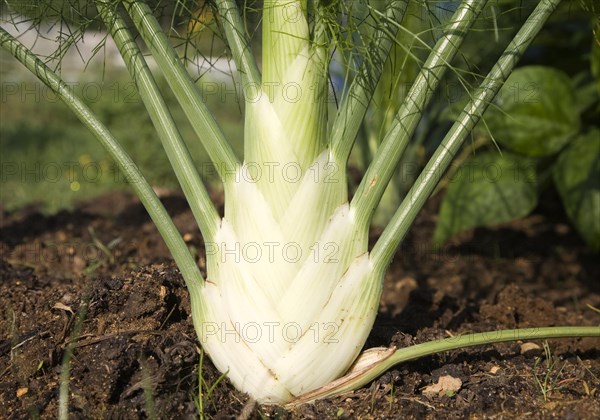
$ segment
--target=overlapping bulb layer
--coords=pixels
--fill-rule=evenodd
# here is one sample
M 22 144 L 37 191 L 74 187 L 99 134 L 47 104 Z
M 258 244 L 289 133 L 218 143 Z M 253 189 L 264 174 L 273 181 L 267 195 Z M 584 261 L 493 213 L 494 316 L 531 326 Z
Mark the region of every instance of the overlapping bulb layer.
M 236 386 L 262 402 L 285 403 L 296 396 L 326 384 L 344 373 L 359 353 L 371 328 L 379 301 L 378 281 L 368 281 L 371 272 L 364 233 L 356 230 L 348 204 L 341 204 L 326 217 L 326 204 L 320 221 L 308 222 L 302 210 L 321 208 L 315 197 L 322 186 L 307 181 L 299 188 L 292 202 L 303 201 L 303 206 L 291 204 L 279 222 L 274 216 L 256 185 L 244 181 L 234 187 L 244 199 L 223 220 L 215 242 L 215 253 L 208 258 L 208 278 L 202 294 L 204 315 L 195 326 L 204 347 L 217 367 L 227 374 Z
M 214 363 L 236 386 L 261 402 L 284 403 L 299 395 L 324 385 L 342 375 L 357 357 L 372 326 L 379 302 L 379 282 L 374 280 L 367 250 L 367 227 L 358 226 L 348 202 L 344 161 L 337 163 L 327 147 L 326 134 L 327 87 L 326 55 L 323 49 L 310 44 L 306 21 L 290 23 L 279 11 L 278 0 L 265 5 L 274 7 L 265 12 L 272 28 L 265 37 L 273 45 L 263 60 L 262 88 L 246 103 L 245 162 L 225 184 L 225 214 L 215 239 L 207 245 L 207 282 L 200 295 L 202 315 L 194 318 L 200 340 Z

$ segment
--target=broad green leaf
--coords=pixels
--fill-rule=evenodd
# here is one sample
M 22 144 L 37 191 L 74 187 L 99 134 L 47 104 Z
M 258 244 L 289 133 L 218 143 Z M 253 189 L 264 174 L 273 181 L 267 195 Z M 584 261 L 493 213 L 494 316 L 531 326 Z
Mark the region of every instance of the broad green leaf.
M 434 236 L 434 243 L 440 244 L 455 234 L 471 228 L 496 224 L 509 221 L 526 215 L 534 209 L 537 203 L 537 183 L 534 164 L 533 160 L 506 154 L 502 156 L 497 153 L 485 153 L 465 162 L 452 178 L 442 203 Z
M 568 148 L 560 154 L 553 173 L 556 186 L 563 202 L 567 214 L 581 235 L 592 249 L 600 251 L 600 130 L 595 129 L 586 134 L 578 136 Z
M 581 73 L 577 78 L 579 82 L 575 89 L 575 93 L 577 100 L 577 106 L 580 113 L 582 114 L 589 110 L 593 112 L 592 107 L 598 107 L 598 103 L 600 98 L 600 79 L 589 81 L 585 80 L 590 74 Z
M 590 59 L 591 63 L 591 72 L 595 79 L 595 84 L 600 94 L 600 45 L 598 44 L 599 40 L 594 39 L 592 42 L 591 57 Z
M 505 83 L 495 101 L 496 106 L 490 107 L 485 115 L 488 126 L 496 141 L 518 153 L 533 157 L 546 156 L 557 152 L 566 145 L 570 138 L 580 130 L 579 110 L 572 85 L 567 75 L 562 71 L 552 68 L 540 66 L 529 66 L 515 70 Z

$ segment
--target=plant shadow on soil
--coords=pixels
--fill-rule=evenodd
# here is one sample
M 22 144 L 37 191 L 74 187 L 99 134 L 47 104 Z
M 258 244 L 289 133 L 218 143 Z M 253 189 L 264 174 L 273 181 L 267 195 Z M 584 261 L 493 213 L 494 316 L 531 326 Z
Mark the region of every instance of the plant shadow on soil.
M 58 413 L 59 377 L 63 355 L 69 343 L 75 349 L 71 364 L 69 409 L 71 418 L 144 418 L 154 413 L 160 418 L 198 418 L 199 345 L 191 321 L 189 302 L 183 281 L 159 235 L 138 201 L 129 193 L 113 192 L 52 216 L 43 216 L 32 207 L 9 215 L 3 212 L 0 227 L 0 417 L 12 419 L 34 416 L 53 419 Z M 559 325 L 598 325 L 600 316 L 587 306 L 600 307 L 600 266 L 596 255 L 591 254 L 566 222 L 554 195 L 540 201 L 546 204 L 529 217 L 491 229 L 480 229 L 460 235 L 438 251 L 429 247 L 439 200 L 429 201 L 387 273 L 379 315 L 366 347 L 395 345 L 401 347 L 462 333 Z M 549 340 L 552 363 L 547 363 L 540 341 L 538 347 L 523 353 L 526 337 L 518 342 L 448 352 L 397 366 L 364 388 L 347 395 L 301 406 L 289 412 L 281 407 L 254 405 L 224 379 L 203 402 L 203 415 L 210 418 L 410 418 L 521 417 L 600 418 L 600 349 L 594 338 Z M 174 194 L 161 198 L 190 247 L 202 255 L 203 243 L 183 198 Z M 427 397 L 422 390 L 446 374 L 463 381 L 459 390 Z M 205 357 L 200 376 L 208 387 L 219 381 L 220 374 Z M 84 303 L 89 307 L 78 337 L 72 337 L 76 315 Z

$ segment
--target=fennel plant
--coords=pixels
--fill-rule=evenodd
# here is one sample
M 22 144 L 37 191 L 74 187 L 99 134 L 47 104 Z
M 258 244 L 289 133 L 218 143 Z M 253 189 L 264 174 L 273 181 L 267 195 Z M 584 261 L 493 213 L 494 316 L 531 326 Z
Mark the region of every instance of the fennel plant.
M 406 196 L 369 252 L 368 234 L 373 214 L 386 189 L 427 105 L 486 2 L 482 0 L 463 0 L 445 25 L 387 129 L 354 196 L 349 200 L 346 170 L 348 158 L 385 63 L 399 32 L 409 1 L 389 0 L 380 8 L 362 1 L 377 29 L 365 44 L 370 56 L 360 60 L 354 79 L 345 89 L 339 107 L 331 117 L 327 106 L 329 71 L 335 32 L 330 29 L 344 1 L 265 0 L 262 13 L 262 66 L 256 62 L 236 1 L 216 0 L 216 9 L 240 79 L 245 111 L 244 156 L 240 162 L 204 102 L 198 88 L 149 6 L 141 0 L 96 1 L 99 16 L 114 40 L 152 120 L 206 244 L 206 279 L 155 193 L 111 133 L 64 81 L 4 28 L 0 30 L 0 44 L 50 87 L 94 134 L 124 172 L 163 237 L 189 289 L 195 329 L 203 347 L 215 365 L 241 390 L 263 403 L 293 404 L 335 394 L 361 386 L 394 364 L 438 351 L 507 340 L 592 335 L 600 335 L 598 327 L 561 327 L 476 334 L 400 349 L 373 349 L 360 353 L 377 314 L 385 271 L 412 222 L 466 138 L 559 1 L 542 0 L 481 83 Z M 136 39 L 139 34 L 215 166 L 224 189 L 225 210 L 222 218 L 211 201 Z

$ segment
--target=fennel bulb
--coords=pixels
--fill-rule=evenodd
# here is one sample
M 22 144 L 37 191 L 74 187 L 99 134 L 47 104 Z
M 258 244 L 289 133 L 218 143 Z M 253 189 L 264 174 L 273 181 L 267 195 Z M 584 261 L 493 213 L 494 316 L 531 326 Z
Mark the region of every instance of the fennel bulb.
M 276 1 L 266 6 L 272 27 L 266 42 L 274 43 L 263 61 L 263 84 L 253 101 L 246 101 L 245 146 L 245 163 L 231 172 L 225 186 L 225 213 L 214 239 L 207 247 L 207 280 L 201 294 L 201 316 L 195 317 L 198 336 L 217 368 L 226 373 L 236 386 L 261 402 L 284 403 L 299 395 L 324 385 L 342 375 L 357 357 L 370 331 L 377 312 L 382 283 L 369 278 L 374 275 L 367 250 L 368 227 L 357 224 L 348 200 L 344 162 L 337 162 L 326 146 L 326 55 L 324 49 L 308 42 L 308 24 L 304 18 L 293 25 L 278 12 L 293 3 L 300 7 L 300 2 Z

